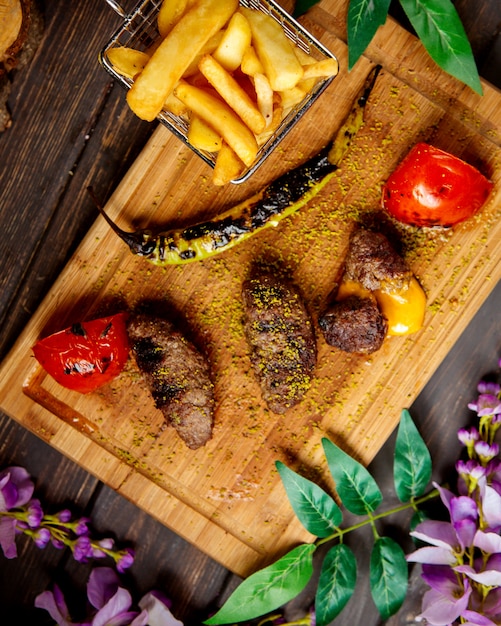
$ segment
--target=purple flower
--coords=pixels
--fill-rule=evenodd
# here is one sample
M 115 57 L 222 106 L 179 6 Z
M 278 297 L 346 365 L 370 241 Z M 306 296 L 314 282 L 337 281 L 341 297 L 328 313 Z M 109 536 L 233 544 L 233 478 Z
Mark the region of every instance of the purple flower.
M 107 555 L 106 551 L 112 550 L 114 546 L 114 541 L 110 538 L 106 538 L 100 540 L 92 546 L 92 556 L 95 558 L 103 558 Z
M 431 544 L 432 547 L 424 547 L 418 549 L 406 557 L 408 561 L 433 564 L 438 565 L 452 565 L 457 563 L 458 556 L 462 549 L 458 542 L 458 538 L 451 524 L 447 522 L 427 520 L 418 525 L 415 530 L 410 533 L 411 536 Z
M 438 490 L 442 502 L 449 512 L 450 510 L 450 501 L 455 495 L 453 492 L 439 485 L 435 482 L 433 482 L 433 486 Z
M 157 592 L 151 592 L 145 595 L 139 602 L 140 613 L 130 610 L 131 604 L 131 598 L 128 591 L 120 587 L 118 576 L 112 568 L 96 568 L 92 572 L 88 582 L 87 591 L 89 601 L 98 611 L 92 621 L 92 626 L 105 626 L 109 624 L 116 626 L 128 625 L 133 626 L 183 626 L 181 622 L 174 618 L 169 609 L 170 602 L 161 594 Z
M 28 473 L 23 467 L 11 466 L 0 472 L 0 512 L 6 512 L 24 505 L 29 502 L 34 490 L 34 485 Z M 15 543 L 15 539 L 17 520 L 14 518 L 4 517 L 0 517 L 0 546 L 6 558 L 15 558 L 17 555 L 17 548 Z
M 428 521 L 418 525 L 412 535 L 430 544 L 407 556 L 408 560 L 422 563 L 422 576 L 431 589 L 424 595 L 422 614 L 417 618 L 425 620 L 430 626 L 450 626 L 460 620 L 462 626 L 494 626 L 501 623 L 501 508 L 501 461 L 498 457 L 500 449 L 499 444 L 494 442 L 494 436 L 501 423 L 501 386 L 494 383 L 481 382 L 478 386 L 479 395 L 476 402 L 467 405 L 478 413 L 479 428 L 462 429 L 458 430 L 458 439 L 466 446 L 469 460 L 459 460 L 456 465 L 459 495 L 436 485 L 443 503 L 449 512 L 451 522 Z
M 65 509 L 60 511 L 55 516 L 58 521 L 62 523 L 66 523 L 70 521 L 71 519 L 72 514 L 70 510 L 69 509 Z
M 499 454 L 499 445 L 496 443 L 489 444 L 487 441 L 479 440 L 474 444 L 474 448 L 475 452 L 478 456 L 482 464 L 486 464 Z
M 470 428 L 460 428 L 458 431 L 458 438 L 460 442 L 464 445 L 468 445 L 469 443 L 477 441 L 480 438 L 478 430 L 475 426 Z
M 22 506 L 28 502 L 32 496 L 34 489 L 34 485 L 27 471 L 21 467 L 11 466 L 0 472 L 0 511 L 8 511 L 14 508 Z
M 487 528 L 496 532 L 501 531 L 501 494 L 490 485 L 486 485 L 482 492 L 482 507 L 484 524 Z
M 17 549 L 15 539 L 16 520 L 12 518 L 0 517 L 0 545 L 6 558 L 11 559 L 17 557 Z
M 30 528 L 37 528 L 40 524 L 44 516 L 44 514 L 39 500 L 33 499 L 28 503 L 27 510 L 27 522 Z
M 74 623 L 71 620 L 63 594 L 57 585 L 54 585 L 53 591 L 46 591 L 38 595 L 35 599 L 35 607 L 46 610 L 59 626 L 70 626 Z
M 155 591 L 153 591 L 145 595 L 139 602 L 139 607 L 147 613 L 147 624 L 150 626 L 183 626 L 182 622 L 176 619 L 169 610 L 170 606 L 170 602 L 161 594 Z
M 449 492 L 442 490 L 443 495 L 446 499 L 451 518 L 451 522 L 427 520 L 419 524 L 410 535 L 431 545 L 433 547 L 423 547 L 406 556 L 408 561 L 437 565 L 447 565 L 451 566 L 460 564 L 465 550 L 472 546 L 477 528 L 478 508 L 476 502 L 467 496 L 449 497 Z
M 470 459 L 467 461 L 458 460 L 456 463 L 456 470 L 459 475 L 458 486 L 460 493 L 471 495 L 477 487 L 479 482 L 486 476 L 486 468 L 474 459 Z
M 473 449 L 475 442 L 479 440 L 480 436 L 479 431 L 474 427 L 468 429 L 466 428 L 460 428 L 458 431 L 458 438 L 461 443 L 467 448 L 468 456 L 471 457 L 472 455 Z
M 497 413 L 491 416 L 491 424 L 493 432 L 497 431 L 497 430 L 501 424 L 501 413 Z
M 51 535 L 49 530 L 45 528 L 41 528 L 36 530 L 33 536 L 34 541 L 37 547 L 42 549 L 46 547 L 49 543 L 51 539 Z
M 482 393 L 478 396 L 477 403 L 468 403 L 468 408 L 477 412 L 477 415 L 480 417 L 491 415 L 496 415 L 501 413 L 501 401 L 496 394 L 488 393 Z
M 134 623 L 133 620 L 138 616 L 138 612 L 130 611 L 132 600 L 129 592 L 125 589 L 119 586 L 119 580 L 115 571 L 110 568 L 97 568 L 92 571 L 88 581 L 87 590 L 88 599 L 92 606 L 98 610 L 92 621 L 92 626 L 105 626 L 109 624 L 113 624 L 113 626 L 123 626 Z M 136 626 L 143 626 L 149 622 L 145 621 L 136 622 Z M 146 612 L 144 617 L 148 618 Z
M 501 459 L 495 458 L 490 461 L 486 466 L 486 473 L 487 477 L 491 480 L 496 479 L 501 480 Z
M 115 626 L 124 626 L 129 625 L 135 622 L 139 626 L 143 626 L 147 624 L 147 619 L 136 621 L 135 619 L 138 615 L 137 611 L 130 611 L 132 600 L 130 593 L 124 588 L 118 587 L 114 595 L 101 607 L 95 615 L 92 621 L 92 626 L 107 626 L 112 623 Z M 147 618 L 146 613 L 143 617 Z
M 89 533 L 88 524 L 90 523 L 90 519 L 86 517 L 82 517 L 74 522 L 74 526 L 73 526 L 75 534 L 78 536 L 88 535 Z
M 480 381 L 477 387 L 477 391 L 481 394 L 490 394 L 494 395 L 499 396 L 501 391 L 501 387 L 498 383 L 486 381 Z
M 425 619 L 430 626 L 449 626 L 467 609 L 469 600 L 472 590 L 468 578 L 462 583 L 449 567 L 429 565 L 423 565 L 423 578 L 431 588 L 423 595 L 422 612 L 416 619 Z
M 90 605 L 94 611 L 91 620 L 77 626 L 183 626 L 182 622 L 175 619 L 169 609 L 169 601 L 163 596 L 157 592 L 151 592 L 145 595 L 139 602 L 140 612 L 136 610 L 131 610 L 132 602 L 130 593 L 124 588 L 120 586 L 120 581 L 115 571 L 110 568 L 104 567 L 95 569 L 91 572 L 87 586 L 87 595 Z M 46 609 L 59 626 L 75 626 L 71 619 L 63 596 L 59 588 L 55 585 L 53 591 L 47 591 L 39 595 L 35 600 L 35 607 Z
M 472 498 L 465 496 L 461 496 L 450 499 L 450 512 L 452 524 L 463 549 L 472 545 L 475 534 L 477 530 L 478 509 L 477 504 Z
M 478 572 L 472 567 L 468 565 L 461 565 L 454 568 L 455 571 L 465 574 L 467 577 L 485 587 L 497 587 L 501 586 L 501 571 L 495 569 L 491 570 L 486 570 Z
M 499 586 L 490 589 L 487 596 L 479 598 L 480 601 L 473 604 L 470 608 L 481 612 L 485 615 L 491 617 L 499 622 L 499 618 L 501 615 L 501 586 Z M 490 555 L 485 564 L 484 570 L 494 570 L 501 571 L 501 554 Z
M 476 482 L 485 475 L 486 471 L 484 466 L 483 466 L 477 461 L 473 459 L 466 460 L 468 461 L 458 460 L 456 463 L 456 469 L 459 474 L 467 480 L 472 479 Z
M 52 537 L 51 542 L 51 543 L 56 549 L 60 549 L 60 550 L 65 548 L 65 546 L 64 542 L 59 539 Z
M 467 621 L 462 622 L 462 626 L 496 626 L 496 623 L 492 621 L 487 617 L 475 611 L 465 610 L 461 616 Z
M 117 570 L 123 573 L 127 569 L 131 567 L 134 561 L 135 556 L 134 551 L 130 548 L 126 548 L 120 552 L 118 558 L 116 562 Z
M 119 579 L 117 574 L 112 568 L 104 567 L 96 568 L 91 572 L 87 586 L 87 596 L 92 606 L 98 609 L 105 605 L 108 601 L 116 592 L 119 586 Z
M 75 560 L 79 562 L 87 562 L 92 556 L 92 550 L 91 541 L 88 536 L 80 536 L 74 543 L 72 549 Z
M 474 538 L 473 545 L 478 548 L 483 552 L 488 554 L 495 555 L 499 554 L 501 559 L 501 537 L 496 533 L 490 532 L 486 532 L 479 530 L 476 534 Z

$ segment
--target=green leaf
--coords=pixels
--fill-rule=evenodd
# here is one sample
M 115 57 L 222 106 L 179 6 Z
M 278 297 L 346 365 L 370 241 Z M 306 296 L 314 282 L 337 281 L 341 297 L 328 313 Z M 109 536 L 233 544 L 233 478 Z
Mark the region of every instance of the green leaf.
M 401 502 L 409 502 L 412 498 L 423 494 L 431 479 L 432 469 L 432 462 L 430 453 L 425 443 L 415 425 L 408 410 L 404 409 L 401 414 L 395 447 L 394 464 L 394 480 L 396 493 Z
M 444 70 L 469 86 L 478 93 L 482 95 L 482 89 L 472 50 L 463 26 L 455 8 L 450 0 L 399 0 L 417 34 L 432 59 Z
M 333 533 L 342 521 L 342 512 L 332 497 L 325 492 L 322 488 L 311 481 L 301 476 L 277 460 L 276 465 L 291 505 L 298 519 L 309 532 L 318 537 L 327 537 Z
M 301 544 L 269 566 L 253 574 L 241 583 L 219 611 L 213 616 L 204 622 L 204 624 L 225 624 L 253 619 L 271 612 L 296 597 L 304 588 L 310 579 L 313 571 L 313 554 L 316 549 L 315 544 Z
M 336 490 L 344 506 L 351 512 L 358 515 L 365 515 L 371 513 L 378 507 L 382 500 L 382 494 L 377 484 L 367 469 L 333 443 L 328 438 L 323 438 L 322 443 L 331 474 L 336 484 Z
M 394 540 L 388 537 L 381 537 L 376 540 L 371 554 L 370 571 L 370 584 L 372 597 L 383 620 L 387 619 L 399 610 L 406 596 L 408 584 L 408 567 L 403 550 Z
M 316 626 L 327 626 L 338 616 L 354 593 L 357 575 L 357 565 L 355 557 L 350 548 L 344 544 L 338 544 L 329 550 L 324 558 L 319 579 L 315 601 Z
M 391 0 L 350 0 L 347 19 L 348 61 L 348 68 L 350 71 L 357 61 L 363 53 L 373 38 L 377 30 L 386 20 Z
M 293 13 L 293 17 L 297 18 L 307 12 L 312 7 L 320 2 L 320 0 L 296 0 Z

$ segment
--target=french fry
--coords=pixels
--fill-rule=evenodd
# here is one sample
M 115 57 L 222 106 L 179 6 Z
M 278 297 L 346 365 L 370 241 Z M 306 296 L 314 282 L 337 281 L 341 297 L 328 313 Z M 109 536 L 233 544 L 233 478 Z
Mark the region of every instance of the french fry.
M 121 46 L 114 48 L 110 48 L 107 53 L 107 58 L 117 72 L 122 75 L 133 80 L 144 68 L 150 57 L 147 53 L 131 48 Z
M 298 45 L 294 45 L 293 49 L 301 65 L 305 66 L 306 65 L 312 64 L 316 62 L 315 58 Z
M 196 115 L 202 118 L 216 130 L 247 166 L 251 165 L 256 157 L 258 149 L 257 143 L 254 135 L 228 105 L 204 90 L 189 84 L 184 81 L 180 81 L 175 90 L 175 95 Z
M 336 59 L 319 60 L 288 38 L 279 22 L 266 12 L 241 6 L 238 0 L 162 0 L 157 17 L 157 24 L 160 35 L 145 52 L 119 47 L 107 51 L 108 59 L 118 73 L 134 81 L 126 96 L 129 107 L 140 118 L 152 122 L 162 110 L 183 119 L 188 125 L 187 140 L 195 149 L 215 154 L 213 176 L 214 184 L 223 185 L 237 177 L 255 162 L 259 149 L 275 133 L 286 116 L 299 105 L 320 79 L 336 75 L 339 69 Z
M 227 70 L 231 72 L 238 68 L 241 64 L 245 50 L 250 46 L 251 40 L 251 31 L 249 23 L 242 13 L 236 12 L 230 20 L 219 45 L 212 56 Z
M 222 138 L 212 127 L 199 117 L 194 114 L 191 118 L 187 136 L 189 143 L 194 147 L 202 151 L 215 152 L 220 151 L 222 144 Z
M 186 13 L 185 13 L 156 50 L 127 93 L 127 102 L 134 113 L 139 117 L 148 121 L 153 121 L 161 111 L 165 101 L 183 75 L 186 70 L 207 41 L 219 30 L 223 27 L 233 14 L 238 6 L 238 0 L 206 0 L 196 4 Z
M 233 76 L 210 55 L 205 55 L 201 60 L 199 64 L 199 69 L 202 74 L 219 94 L 222 98 L 237 114 L 252 131 L 255 135 L 263 131 L 266 125 L 265 119 L 258 108 L 254 103 L 249 96 L 233 77 Z
M 294 52 L 293 44 L 286 36 L 280 24 L 269 15 L 240 6 L 240 10 L 248 20 L 251 27 L 253 44 L 267 76 L 274 91 L 282 91 L 294 87 L 303 75 L 303 68 Z
M 162 4 L 159 10 L 157 18 L 157 26 L 161 37 L 165 38 L 182 16 L 186 10 L 188 4 L 188 0 L 163 0 Z
M 313 78 L 306 79 L 308 80 L 303 79 L 299 81 L 296 87 L 300 89 L 305 93 L 308 93 L 312 91 L 314 87 L 318 80 L 319 79 Z
M 275 104 L 272 118 L 271 122 L 264 132 L 257 136 L 256 139 L 259 146 L 263 145 L 279 127 L 284 117 L 285 113 L 283 109 L 281 104 Z
M 186 105 L 182 102 L 172 93 L 168 95 L 168 96 L 164 103 L 163 108 L 171 113 L 176 116 L 185 116 L 188 112 Z
M 217 155 L 213 171 L 212 182 L 217 186 L 224 186 L 241 174 L 244 168 L 244 165 L 231 148 L 224 141 Z
M 253 80 L 256 93 L 258 107 L 261 114 L 265 121 L 265 128 L 269 126 L 273 117 L 274 93 L 266 75 L 258 73 L 254 75 Z
M 251 44 L 244 53 L 242 60 L 240 69 L 244 73 L 250 76 L 253 76 L 258 73 L 264 74 L 264 68 L 255 51 L 254 47 Z
M 306 95 L 306 91 L 299 86 L 295 86 L 294 88 L 280 92 L 280 97 L 282 106 L 284 110 L 290 110 L 304 99 Z
M 207 54 L 213 54 L 214 50 L 218 47 L 223 37 L 224 31 L 220 30 L 212 36 L 202 48 L 199 53 L 190 64 L 184 73 L 182 78 L 186 78 L 192 76 L 198 72 L 198 66 L 200 62 L 201 58 Z
M 321 78 L 333 76 L 336 76 L 339 70 L 339 65 L 337 59 L 333 58 L 326 58 L 304 67 L 303 79 L 306 80 L 313 78 Z

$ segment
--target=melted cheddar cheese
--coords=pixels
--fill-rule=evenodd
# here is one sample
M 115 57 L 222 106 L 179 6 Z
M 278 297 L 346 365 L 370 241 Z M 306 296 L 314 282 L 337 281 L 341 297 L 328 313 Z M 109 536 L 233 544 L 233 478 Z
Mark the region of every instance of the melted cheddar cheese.
M 408 284 L 402 288 L 392 290 L 387 284 L 384 290 L 369 291 L 356 281 L 344 280 L 340 283 L 336 297 L 338 301 L 345 299 L 350 296 L 355 295 L 362 298 L 375 297 L 381 312 L 388 321 L 388 335 L 405 335 L 417 332 L 423 326 L 426 304 L 426 295 L 416 278 L 412 277 Z
M 388 321 L 388 335 L 405 335 L 415 333 L 421 328 L 423 324 L 426 305 L 426 297 L 424 291 L 415 277 L 412 277 L 408 285 L 404 288 L 391 291 L 384 291 L 379 290 L 374 292 L 378 304 L 381 311 Z

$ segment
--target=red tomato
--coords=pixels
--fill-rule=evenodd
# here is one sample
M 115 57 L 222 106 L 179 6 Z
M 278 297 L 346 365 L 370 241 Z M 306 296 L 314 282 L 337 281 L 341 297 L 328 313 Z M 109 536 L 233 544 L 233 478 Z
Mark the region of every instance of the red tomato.
M 382 205 L 391 215 L 401 222 L 416 226 L 436 226 L 449 227 L 474 215 L 485 202 L 494 185 L 474 167 L 455 156 L 425 143 L 417 143 L 391 175 L 383 188 Z
M 48 373 L 64 387 L 84 393 L 89 393 L 113 379 L 121 372 L 128 358 L 129 350 L 125 312 L 111 316 L 77 324 L 38 341 L 33 348 L 34 356 Z

